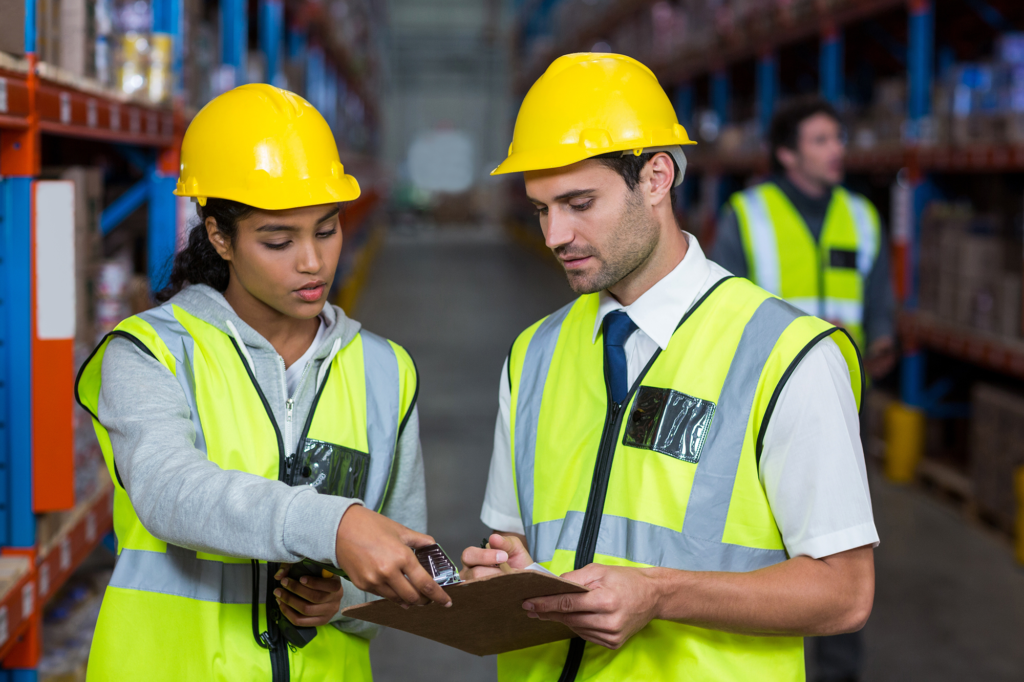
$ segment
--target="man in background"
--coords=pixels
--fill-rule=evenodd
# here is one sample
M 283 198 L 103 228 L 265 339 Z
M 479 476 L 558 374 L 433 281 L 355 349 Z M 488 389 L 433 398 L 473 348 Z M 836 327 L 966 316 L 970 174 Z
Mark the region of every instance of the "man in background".
M 876 379 L 890 372 L 895 361 L 894 323 L 895 299 L 890 280 L 888 253 L 883 240 L 877 211 L 867 199 L 840 186 L 844 176 L 845 141 L 842 124 L 833 106 L 817 99 L 797 102 L 779 111 L 773 120 L 770 135 L 772 177 L 768 181 L 733 195 L 722 211 L 710 259 L 736 275 L 745 277 L 803 310 L 847 329 L 859 346 L 868 375 Z M 863 636 L 860 631 L 816 639 L 817 682 L 855 681 L 861 677 L 863 654 Z
M 735 275 L 746 277 L 806 312 L 847 328 L 860 348 L 868 374 L 876 380 L 890 371 L 895 361 L 894 325 L 895 301 L 890 279 L 888 251 L 884 246 L 877 210 L 866 198 L 840 187 L 844 177 L 845 145 L 843 128 L 836 110 L 824 100 L 800 100 L 778 112 L 771 125 L 770 136 L 772 178 L 733 196 L 723 208 L 710 258 Z

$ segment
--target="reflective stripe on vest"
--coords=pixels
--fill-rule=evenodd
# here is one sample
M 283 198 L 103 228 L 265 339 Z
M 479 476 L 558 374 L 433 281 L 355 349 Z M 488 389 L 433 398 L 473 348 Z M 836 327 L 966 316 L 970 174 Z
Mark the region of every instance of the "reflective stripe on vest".
M 765 299 L 746 326 L 724 384 L 704 450 L 701 465 L 697 467 L 684 522 L 686 533 L 636 520 L 603 515 L 596 553 L 621 558 L 637 563 L 687 570 L 750 571 L 785 561 L 785 551 L 750 548 L 722 542 L 735 477 L 752 402 L 765 362 L 783 331 L 802 313 L 779 299 Z M 522 373 L 516 419 L 516 463 L 521 515 L 533 558 L 539 562 L 549 561 L 557 550 L 576 551 L 584 515 L 580 512 L 569 512 L 565 519 L 532 524 L 533 475 L 536 452 L 536 424 L 550 363 L 568 307 L 544 320 L 530 341 Z
M 754 262 L 752 264 L 755 277 L 750 278 L 761 287 L 773 295 L 782 296 L 782 289 L 778 250 L 775 232 L 769 209 L 764 197 L 761 193 L 752 189 L 744 192 L 740 195 L 746 207 L 749 232 L 753 248 Z M 817 304 L 815 300 L 814 311 L 806 311 L 810 314 L 817 314 Z
M 197 558 L 196 552 L 169 544 L 166 553 L 139 550 L 123 549 L 118 556 L 110 583 L 111 587 L 144 591 L 224 604 L 251 604 L 253 596 L 252 581 L 252 568 L 250 563 L 231 563 Z M 266 565 L 260 564 L 260 579 L 259 603 L 265 603 Z
M 378 511 L 383 507 L 397 448 L 398 430 L 402 416 L 399 403 L 399 379 L 397 359 L 394 350 L 388 341 L 372 333 L 360 330 L 363 343 L 363 358 L 366 389 L 367 421 L 367 437 L 371 458 L 369 479 L 364 502 L 368 508 Z M 394 387 L 394 390 L 372 390 L 371 387 Z M 388 452 L 391 456 L 381 456 Z
M 149 323 L 177 362 L 175 376 L 189 404 L 190 416 L 196 431 L 195 448 L 205 453 L 207 450 L 197 403 L 193 356 L 194 352 L 194 339 L 174 316 L 170 304 L 166 304 L 142 313 L 137 316 Z

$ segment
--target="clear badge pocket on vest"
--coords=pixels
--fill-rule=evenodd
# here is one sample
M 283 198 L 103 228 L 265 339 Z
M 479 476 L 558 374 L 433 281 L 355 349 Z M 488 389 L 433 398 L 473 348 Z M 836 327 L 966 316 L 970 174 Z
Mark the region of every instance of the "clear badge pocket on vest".
M 701 399 L 670 389 L 641 386 L 638 391 L 633 409 L 627 421 L 623 445 L 655 451 L 694 464 L 698 463 L 712 421 L 716 406 L 713 402 Z
M 295 472 L 294 485 L 309 485 L 317 489 L 318 493 L 338 496 L 363 499 L 366 492 L 370 463 L 370 455 L 347 447 L 312 439 L 306 439 Z
M 839 268 L 856 269 L 858 264 L 858 255 L 857 251 L 832 248 L 830 251 L 830 267 L 835 268 Z

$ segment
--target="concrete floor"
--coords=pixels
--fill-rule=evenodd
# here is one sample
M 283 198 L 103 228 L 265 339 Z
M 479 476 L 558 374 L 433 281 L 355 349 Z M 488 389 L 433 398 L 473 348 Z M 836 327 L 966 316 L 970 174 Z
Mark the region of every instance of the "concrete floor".
M 420 415 L 428 491 L 430 533 L 454 556 L 488 532 L 479 517 L 492 444 L 501 364 L 516 333 L 573 297 L 558 269 L 517 245 L 504 242 L 498 234 L 461 231 L 392 237 L 377 259 L 355 315 L 369 329 L 405 345 L 417 361 L 421 375 Z M 926 680 L 940 682 L 1024 680 L 1024 572 L 1014 565 L 1008 543 L 918 490 L 898 488 L 872 477 L 876 519 L 882 543 L 876 554 L 877 588 L 874 613 L 866 629 L 866 681 Z M 371 646 L 376 681 L 483 682 L 496 679 L 494 658 L 478 658 L 398 631 L 385 631 Z

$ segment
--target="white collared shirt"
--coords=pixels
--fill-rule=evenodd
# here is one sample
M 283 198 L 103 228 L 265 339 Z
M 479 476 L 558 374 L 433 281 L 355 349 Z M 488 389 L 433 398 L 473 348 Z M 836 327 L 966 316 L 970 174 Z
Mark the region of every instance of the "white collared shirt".
M 819 558 L 862 546 L 878 545 L 859 430 L 859 419 L 847 365 L 834 341 L 827 339 L 813 347 L 799 363 L 782 392 L 766 432 L 760 466 L 760 479 L 789 555 Z M 610 293 L 602 291 L 594 332 L 594 343 L 606 314 L 623 309 L 639 328 L 623 344 L 627 360 L 628 385 L 632 385 L 657 349 L 665 349 L 684 314 L 715 284 L 730 273 L 706 258 L 695 237 L 686 233 L 689 247 L 684 258 L 672 271 L 629 306 L 622 306 Z M 510 393 L 506 361 L 501 374 L 498 415 L 494 444 L 481 520 L 494 530 L 523 533 L 514 483 L 510 436 Z

